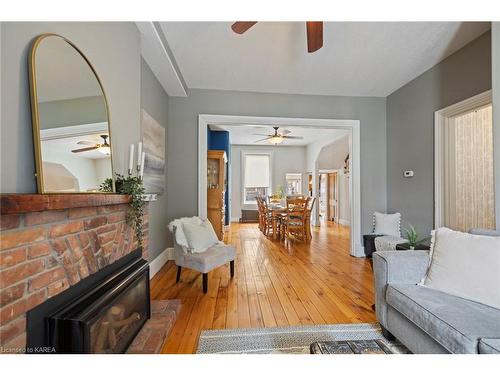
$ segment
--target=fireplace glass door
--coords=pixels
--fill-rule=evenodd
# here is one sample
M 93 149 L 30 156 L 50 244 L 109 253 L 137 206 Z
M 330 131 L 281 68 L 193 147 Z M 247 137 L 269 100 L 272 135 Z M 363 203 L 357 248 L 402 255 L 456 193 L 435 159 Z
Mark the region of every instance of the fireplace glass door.
M 89 336 L 90 348 L 90 353 L 123 353 L 144 323 L 149 314 L 149 306 L 145 302 L 144 296 L 148 294 L 147 291 L 148 285 L 146 277 L 141 277 L 137 282 L 123 292 L 116 300 L 104 309 L 99 317 L 90 324 Z

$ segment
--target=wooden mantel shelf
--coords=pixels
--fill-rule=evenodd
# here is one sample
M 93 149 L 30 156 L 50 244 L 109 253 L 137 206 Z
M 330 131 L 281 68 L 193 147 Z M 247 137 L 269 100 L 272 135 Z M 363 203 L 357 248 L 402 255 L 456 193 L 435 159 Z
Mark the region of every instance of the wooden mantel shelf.
M 102 206 L 107 205 L 124 204 L 129 203 L 130 199 L 129 195 L 115 194 L 109 194 L 1 194 L 1 214 L 18 214 L 32 212 L 73 208 Z

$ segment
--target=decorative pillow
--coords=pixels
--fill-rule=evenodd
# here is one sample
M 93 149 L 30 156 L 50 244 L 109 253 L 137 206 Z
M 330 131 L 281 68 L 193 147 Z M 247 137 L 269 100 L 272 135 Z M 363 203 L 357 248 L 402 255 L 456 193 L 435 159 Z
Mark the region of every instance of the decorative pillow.
M 183 230 L 183 223 L 201 224 L 203 222 L 197 215 L 192 217 L 185 217 L 178 219 L 176 219 L 169 223 L 168 227 L 170 232 L 174 233 L 174 226 L 175 228 L 175 240 L 179 246 L 183 247 L 188 248 L 189 246 L 188 242 Z
M 500 309 L 500 237 L 476 235 L 456 231 L 446 228 L 440 228 L 432 232 L 431 253 L 431 263 L 423 283 L 425 286 Z
M 390 214 L 386 214 L 378 212 L 374 212 L 374 233 L 378 234 L 399 237 L 401 237 L 400 227 L 401 217 L 401 213 Z
M 188 246 L 188 250 L 193 253 L 201 253 L 205 251 L 209 248 L 218 243 L 219 241 L 211 224 L 208 220 L 205 220 L 200 223 L 187 222 L 183 221 L 183 230 L 187 240 Z

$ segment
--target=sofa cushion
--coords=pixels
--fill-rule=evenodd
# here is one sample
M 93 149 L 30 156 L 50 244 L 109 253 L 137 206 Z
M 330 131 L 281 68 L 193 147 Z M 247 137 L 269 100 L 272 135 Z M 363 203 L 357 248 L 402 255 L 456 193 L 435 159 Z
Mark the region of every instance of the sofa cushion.
M 402 314 L 449 351 L 453 353 L 478 353 L 478 342 L 480 338 L 500 337 L 500 310 L 480 303 L 471 301 L 429 288 L 418 285 L 389 284 L 386 293 L 387 303 Z
M 496 338 L 498 339 L 481 339 L 479 342 L 479 353 L 482 354 L 500 354 L 500 338 Z
M 432 232 L 431 261 L 426 277 L 423 284 L 428 287 L 460 297 L 482 303 L 500 309 L 500 237 L 474 235 L 445 228 L 438 228 Z
M 203 273 L 206 273 L 214 269 L 235 259 L 235 251 L 234 247 L 222 244 L 218 244 L 209 248 L 205 252 L 199 253 L 187 253 L 183 255 L 183 259 L 176 259 L 176 263 L 181 266 L 196 270 Z

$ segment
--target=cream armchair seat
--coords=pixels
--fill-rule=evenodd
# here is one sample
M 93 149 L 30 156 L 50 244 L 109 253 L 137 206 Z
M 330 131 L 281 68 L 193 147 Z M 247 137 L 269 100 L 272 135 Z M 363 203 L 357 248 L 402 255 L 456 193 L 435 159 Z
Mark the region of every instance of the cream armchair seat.
M 183 267 L 195 270 L 202 273 L 203 277 L 203 292 L 207 294 L 208 288 L 208 272 L 225 264 L 229 263 L 230 267 L 230 272 L 231 278 L 234 277 L 235 248 L 220 241 L 203 252 L 191 252 L 186 245 L 184 233 L 178 233 L 182 231 L 182 224 L 180 220 L 175 220 L 169 227 L 174 235 L 174 259 L 177 266 L 177 273 L 176 282 L 180 281 L 181 272 Z

